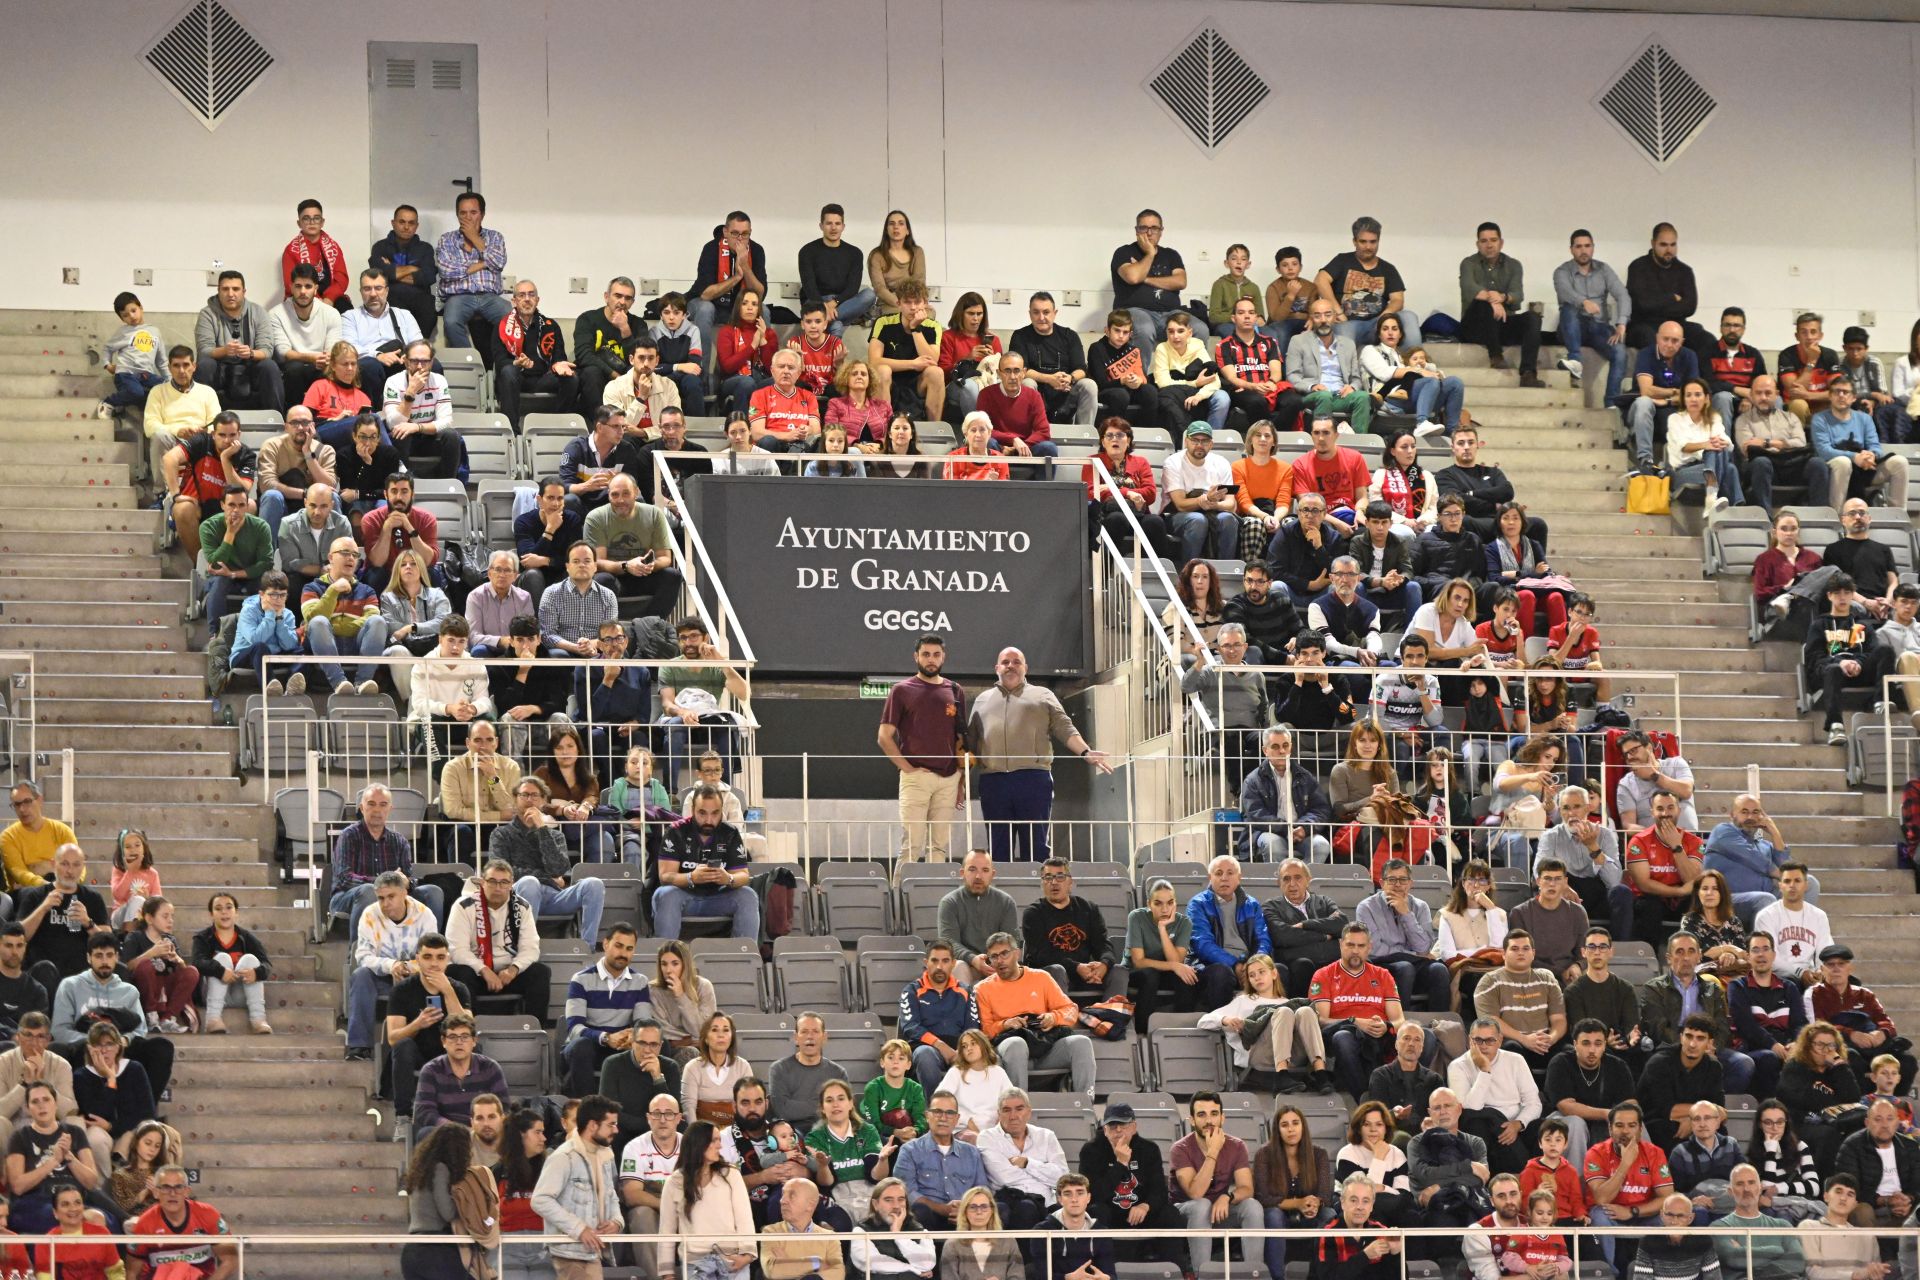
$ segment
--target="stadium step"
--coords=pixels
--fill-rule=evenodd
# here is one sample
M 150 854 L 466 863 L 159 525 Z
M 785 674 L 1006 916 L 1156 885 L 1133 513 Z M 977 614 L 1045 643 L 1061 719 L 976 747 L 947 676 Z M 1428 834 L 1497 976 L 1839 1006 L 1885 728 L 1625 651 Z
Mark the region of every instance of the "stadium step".
M 56 353 L 49 351 L 17 351 L 0 342 L 0 375 L 38 375 L 85 376 L 96 381 L 111 382 L 102 365 L 95 364 L 89 352 L 83 349 L 69 349 Z
M 157 602 L 98 601 L 92 602 L 54 601 L 0 601 L 0 618 L 15 624 L 89 628 L 96 625 L 113 625 L 176 626 L 183 620 L 184 610 L 179 601 Z M 78 594 L 78 590 L 70 590 L 69 594 Z
M 392 1191 L 377 1191 L 370 1188 L 359 1195 L 311 1196 L 289 1194 L 227 1197 L 219 1206 L 233 1228 L 285 1234 L 304 1234 L 314 1227 L 330 1225 L 365 1232 L 388 1228 L 403 1229 L 407 1219 L 406 1202 Z M 257 1247 L 249 1251 L 249 1266 L 259 1273 L 277 1277 L 290 1274 L 287 1264 L 308 1255 L 307 1260 L 325 1266 L 325 1272 L 293 1273 L 339 1275 L 342 1257 L 311 1258 L 312 1246 L 286 1246 L 286 1261 L 268 1261 L 274 1257 L 274 1249 Z M 351 1249 L 356 1253 L 366 1247 L 357 1245 Z
M 232 780 L 234 776 L 234 759 L 232 751 L 211 751 L 193 747 L 171 750 L 149 747 L 142 741 L 140 750 L 74 751 L 75 773 L 84 785 L 91 779 L 111 777 L 167 784 L 214 779 Z M 39 750 L 57 750 L 66 745 L 57 735 L 42 733 L 36 745 Z
M 146 802 L 157 804 L 193 805 L 200 810 L 240 804 L 249 798 L 242 794 L 243 784 L 230 773 L 220 777 L 171 778 L 110 773 L 85 775 L 77 780 L 81 796 L 111 794 L 123 802 Z M 61 796 L 61 785 L 56 774 L 47 781 L 47 793 L 50 799 Z
M 110 786 L 94 786 L 76 802 L 76 829 L 113 830 L 136 827 L 160 836 L 212 835 L 243 836 L 258 839 L 271 832 L 272 820 L 256 800 L 215 803 L 196 802 L 190 808 L 176 802 L 117 799 L 102 800 L 87 797 L 119 794 Z
M 295 1169 L 274 1166 L 203 1169 L 194 1193 L 197 1198 L 223 1203 L 232 1197 L 274 1195 L 296 1185 L 307 1196 L 356 1197 L 364 1194 L 398 1195 L 401 1173 L 390 1162 L 387 1167 L 351 1166 L 336 1168 L 306 1166 Z
M 55 398 L 69 401 L 78 400 L 86 402 L 89 414 L 102 395 L 112 391 L 112 380 L 104 371 L 76 374 L 16 373 L 0 370 L 0 401 L 18 402 L 35 399 Z
M 0 352 L 10 355 L 89 359 L 91 349 L 100 343 L 94 331 L 63 333 L 36 330 L 17 319 L 18 313 L 6 312 L 4 322 L 4 331 L 0 331 Z
M 151 545 L 147 545 L 136 552 L 122 556 L 56 553 L 31 554 L 18 552 L 0 553 L 0 577 L 17 576 L 33 579 L 62 578 L 68 583 L 130 579 L 160 579 L 165 571 Z
M 79 603 L 163 602 L 184 610 L 190 594 L 190 583 L 183 579 L 159 578 L 157 562 L 154 576 L 139 577 L 91 575 L 84 577 L 0 573 L 0 602 L 76 603 L 76 597 L 84 597 Z
M 99 763 L 100 756 L 123 753 L 132 746 L 145 754 L 179 752 L 201 754 L 212 752 L 225 756 L 231 762 L 235 745 L 237 729 L 216 725 L 151 727 L 102 722 L 82 725 L 42 726 L 38 743 L 41 749 L 73 749 L 76 753 L 76 768 Z
M 25 526 L 18 522 L 7 528 L 0 528 L 0 556 L 58 556 L 72 558 L 87 556 L 99 557 L 150 556 L 157 550 L 160 531 L 158 524 L 150 521 L 148 527 L 131 529 L 95 527 L 64 530 Z M 157 522 L 160 513 L 153 511 L 152 515 Z
M 36 504 L 18 504 L 0 508 L 0 546 L 4 546 L 10 535 L 18 533 L 44 533 L 64 536 L 101 533 L 136 533 L 157 537 L 166 519 L 160 511 L 149 509 L 122 509 L 95 511 L 80 511 L 57 507 L 43 507 Z
M 81 444 L 102 446 L 131 442 L 131 433 L 123 437 L 114 421 L 89 417 L 57 417 L 42 419 L 9 419 L 6 423 L 3 440 L 10 445 L 40 444 Z
M 169 699 L 198 702 L 201 716 L 207 715 L 205 675 L 122 674 L 74 675 L 56 674 L 39 676 L 37 686 L 41 697 L 51 699 L 77 698 L 86 699 L 111 699 L 130 703 L 161 699 Z
M 85 395 L 55 395 L 50 393 L 28 396 L 15 395 L 0 397 L 0 422 L 19 420 L 62 420 L 93 419 L 100 396 L 110 389 L 110 382 L 103 377 Z
M 81 463 L 73 462 L 53 462 L 38 458 L 8 459 L 6 473 L 16 480 L 28 474 L 48 486 L 109 487 L 128 488 L 131 482 L 129 464 L 123 460 Z
M 70 488 L 66 487 L 46 488 L 16 484 L 0 483 L 0 509 L 31 504 L 43 508 L 62 508 L 77 512 L 137 510 L 138 506 L 137 496 L 131 488 L 117 487 Z
M 6 435 L 6 417 L 0 413 L 0 466 L 15 475 L 28 474 L 42 468 L 60 468 L 80 466 L 130 466 L 136 457 L 136 445 L 114 441 L 96 443 L 51 441 L 45 442 L 13 442 Z
M 127 702 L 104 698 L 59 698 L 42 695 L 37 706 L 37 719 L 42 728 L 55 725 L 80 726 L 118 723 L 143 727 L 160 725 L 183 726 L 204 726 L 210 724 L 210 707 L 205 698 L 203 679 L 191 697 L 179 696 L 163 700 Z

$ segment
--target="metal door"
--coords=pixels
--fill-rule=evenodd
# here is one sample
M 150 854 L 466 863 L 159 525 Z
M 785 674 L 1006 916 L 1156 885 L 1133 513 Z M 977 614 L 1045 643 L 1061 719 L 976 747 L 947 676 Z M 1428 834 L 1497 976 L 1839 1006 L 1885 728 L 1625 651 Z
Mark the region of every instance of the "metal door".
M 453 201 L 463 190 L 480 189 L 477 45 L 400 42 L 369 42 L 370 244 L 389 234 L 392 209 L 403 202 L 417 207 L 421 220 L 420 235 L 431 241 L 454 226 Z

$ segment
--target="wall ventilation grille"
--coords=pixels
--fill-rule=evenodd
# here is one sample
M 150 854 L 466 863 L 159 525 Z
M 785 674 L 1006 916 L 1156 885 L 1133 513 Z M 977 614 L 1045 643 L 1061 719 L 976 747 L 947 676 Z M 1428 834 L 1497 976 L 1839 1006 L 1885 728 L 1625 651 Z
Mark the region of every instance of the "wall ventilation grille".
M 217 0 L 195 0 L 146 52 L 145 61 L 156 76 L 209 131 L 215 129 L 232 107 L 259 84 L 276 59 L 272 53 Z
M 1164 106 L 1204 150 L 1216 150 L 1271 93 L 1271 89 L 1214 27 L 1204 26 L 1158 70 L 1148 83 L 1148 91 Z
M 460 90 L 463 82 L 463 67 L 461 61 L 457 59 L 450 60 L 434 59 L 432 63 L 432 89 L 437 90 Z
M 1652 164 L 1661 169 L 1668 167 L 1695 138 L 1717 108 L 1717 102 L 1680 62 L 1657 41 L 1650 42 L 1597 98 L 1597 107 Z
M 390 89 L 412 89 L 416 86 L 417 67 L 416 62 L 410 59 L 387 58 L 385 62 L 385 86 Z

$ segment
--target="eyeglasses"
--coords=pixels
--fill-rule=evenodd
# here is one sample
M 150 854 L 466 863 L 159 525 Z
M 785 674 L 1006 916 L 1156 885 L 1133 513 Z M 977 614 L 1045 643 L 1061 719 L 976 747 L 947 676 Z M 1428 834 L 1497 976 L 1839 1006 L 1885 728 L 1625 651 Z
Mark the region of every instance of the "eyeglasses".
M 958 1113 L 957 1109 L 947 1108 L 927 1108 L 927 1115 L 935 1117 L 957 1117 Z
M 1400 876 L 1388 876 L 1383 879 L 1383 883 L 1391 885 L 1409 885 L 1411 882 L 1411 876 L 1398 875 Z
M 1497 1037 L 1470 1037 L 1469 1042 L 1474 1045 L 1485 1047 L 1486 1046 L 1497 1046 L 1500 1042 Z
M 1046 873 L 1041 876 L 1042 883 L 1053 883 L 1066 882 L 1070 880 L 1071 876 L 1066 873 Z
M 1163 231 L 1163 226 L 1156 224 L 1136 224 L 1135 231 L 1141 233 L 1159 232 Z
M 512 888 L 515 882 L 511 879 L 495 878 L 489 878 L 483 879 L 483 884 L 488 887 L 501 888 Z
M 443 1043 L 473 1042 L 476 1038 L 471 1032 L 450 1032 L 443 1034 L 442 1039 Z
M 678 1118 L 680 1113 L 677 1109 L 665 1110 L 650 1109 L 647 1113 L 650 1117 L 659 1118 Z
M 189 1189 L 186 1184 L 178 1183 L 172 1184 L 156 1184 L 156 1191 L 162 1193 L 186 1193 Z

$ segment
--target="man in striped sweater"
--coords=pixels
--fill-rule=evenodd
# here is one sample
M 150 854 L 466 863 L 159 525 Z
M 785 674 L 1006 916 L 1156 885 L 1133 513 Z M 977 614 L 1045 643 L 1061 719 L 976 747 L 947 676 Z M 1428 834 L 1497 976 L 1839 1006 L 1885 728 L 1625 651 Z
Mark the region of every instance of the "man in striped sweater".
M 607 1058 L 630 1048 L 631 1026 L 637 1018 L 651 1016 L 651 1000 L 646 977 L 630 967 L 638 939 L 634 925 L 623 922 L 612 925 L 603 941 L 601 961 L 572 975 L 565 1006 L 567 1038 L 563 1054 L 567 1064 L 569 1093 L 578 1097 L 595 1091 L 601 1065 Z

